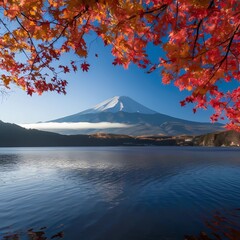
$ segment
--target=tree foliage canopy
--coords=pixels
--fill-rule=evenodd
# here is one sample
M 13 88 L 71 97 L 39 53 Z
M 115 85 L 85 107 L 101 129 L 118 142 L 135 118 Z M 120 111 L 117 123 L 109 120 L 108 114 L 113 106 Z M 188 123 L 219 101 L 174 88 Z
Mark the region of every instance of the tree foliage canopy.
M 105 45 L 111 45 L 114 58 L 113 64 L 127 68 L 131 62 L 144 69 L 149 73 L 158 69 L 161 75 L 163 83 L 167 84 L 173 82 L 181 90 L 187 89 L 191 94 L 184 100 L 180 102 L 182 106 L 190 102 L 195 103 L 194 112 L 199 108 L 206 108 L 210 105 L 216 110 L 211 118 L 213 122 L 225 116 L 229 119 L 228 127 L 233 129 L 240 130 L 240 87 L 221 89 L 220 83 L 234 81 L 238 86 L 240 79 L 239 67 L 240 57 L 240 0 L 107 0 L 3 0 L 0 4 L 1 11 L 0 26 L 0 54 L 1 84 L 8 88 L 10 83 L 14 83 L 20 86 L 31 96 L 35 91 L 39 94 L 45 91 L 56 91 L 64 94 L 67 81 L 61 77 L 60 72 L 66 73 L 80 69 L 87 72 L 90 66 L 87 60 L 88 50 L 85 36 L 91 32 L 95 32 L 103 41 Z M 151 62 L 146 49 L 149 42 L 162 47 L 166 53 L 165 57 L 159 56 L 159 62 Z M 66 65 L 62 65 L 60 61 L 61 55 L 68 52 L 73 52 L 82 59 L 81 65 L 72 60 Z

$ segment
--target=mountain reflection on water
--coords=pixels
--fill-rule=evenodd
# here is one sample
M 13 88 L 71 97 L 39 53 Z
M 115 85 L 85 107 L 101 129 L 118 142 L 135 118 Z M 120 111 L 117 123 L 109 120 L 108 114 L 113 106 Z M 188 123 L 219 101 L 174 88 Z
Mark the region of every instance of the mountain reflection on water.
M 215 211 L 221 212 L 239 208 L 240 196 L 240 161 L 238 149 L 212 148 L 150 147 L 91 147 L 87 148 L 5 148 L 0 150 L 0 238 L 16 232 L 23 239 L 29 239 L 24 235 L 30 228 L 39 229 L 43 226 L 47 226 L 46 232 L 47 236 L 53 236 L 58 232 L 64 231 L 64 239 L 99 240 L 122 239 L 126 240 L 159 239 L 183 239 L 185 234 L 196 235 L 202 230 L 207 229 L 205 222 L 206 218 L 211 217 Z

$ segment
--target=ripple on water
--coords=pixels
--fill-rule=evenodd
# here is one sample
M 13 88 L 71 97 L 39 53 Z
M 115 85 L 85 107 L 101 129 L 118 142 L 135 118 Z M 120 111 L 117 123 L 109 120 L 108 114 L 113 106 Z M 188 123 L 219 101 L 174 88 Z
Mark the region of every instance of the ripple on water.
M 239 150 L 230 150 L 198 148 L 153 148 L 149 147 L 143 148 L 48 148 L 0 150 L 0 236 L 10 231 L 22 231 L 33 227 L 38 229 L 43 226 L 48 226 L 50 231 L 54 232 L 57 226 L 63 223 L 66 239 L 75 239 L 81 237 L 81 240 L 122 239 L 128 240 L 155 239 L 181 239 L 185 233 L 197 233 L 204 227 L 203 219 L 214 211 L 239 207 L 240 197 L 240 167 Z

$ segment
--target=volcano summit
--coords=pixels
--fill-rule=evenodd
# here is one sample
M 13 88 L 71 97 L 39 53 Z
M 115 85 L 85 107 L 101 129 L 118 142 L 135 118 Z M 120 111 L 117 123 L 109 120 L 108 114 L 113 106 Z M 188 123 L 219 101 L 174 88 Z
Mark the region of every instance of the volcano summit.
M 32 128 L 50 131 L 65 134 L 91 134 L 99 132 L 119 134 L 125 134 L 134 136 L 145 135 L 199 135 L 216 131 L 223 130 L 222 125 L 218 124 L 206 123 L 189 121 L 162 114 L 150 109 L 128 97 L 124 96 L 116 96 L 98 104 L 91 108 L 81 112 L 53 120 L 43 123 L 35 124 Z

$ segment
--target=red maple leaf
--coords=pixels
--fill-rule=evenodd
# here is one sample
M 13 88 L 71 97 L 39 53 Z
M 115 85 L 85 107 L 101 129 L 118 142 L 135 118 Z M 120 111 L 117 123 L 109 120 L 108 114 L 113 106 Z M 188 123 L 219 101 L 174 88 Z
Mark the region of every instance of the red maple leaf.
M 184 100 L 182 101 L 180 101 L 180 105 L 183 106 L 187 105 L 186 104 L 186 101 Z
M 118 65 L 122 65 L 123 63 L 124 62 L 120 59 L 119 58 L 115 58 L 113 62 L 111 63 L 115 66 Z
M 71 61 L 71 65 L 73 69 L 74 72 L 78 71 L 77 70 L 77 66 L 76 66 L 74 61 Z
M 67 66 L 63 66 L 63 69 L 64 73 L 70 72 L 69 68 Z
M 84 61 L 81 65 L 82 70 L 84 73 L 84 71 L 88 72 L 90 65 Z

